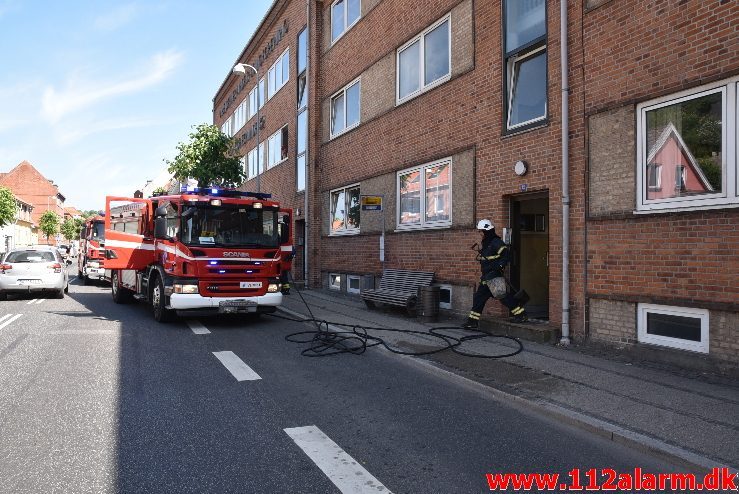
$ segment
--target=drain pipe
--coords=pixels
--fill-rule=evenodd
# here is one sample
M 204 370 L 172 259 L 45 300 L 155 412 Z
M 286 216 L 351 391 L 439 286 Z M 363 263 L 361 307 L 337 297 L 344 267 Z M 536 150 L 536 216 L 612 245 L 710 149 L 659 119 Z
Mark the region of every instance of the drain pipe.
M 311 87 L 309 76 L 311 72 L 311 45 L 312 31 L 310 23 L 311 21 L 311 0 L 306 0 L 306 91 L 308 91 L 307 113 L 306 124 L 306 138 L 305 169 L 304 212 L 304 233 L 303 237 L 304 243 L 303 273 L 304 289 L 310 288 L 309 279 L 309 207 L 310 175 L 309 171 L 310 167 L 310 163 L 309 159 L 311 152 L 310 145 L 311 139 L 310 124 L 312 111 L 310 103 L 312 92 L 315 89 Z
M 569 97 L 568 64 L 567 19 L 567 0 L 560 0 L 560 22 L 561 82 L 562 86 L 561 95 L 561 119 L 562 177 L 562 314 L 561 337 L 560 344 L 568 346 L 570 342 L 569 311 L 569 244 L 570 240 L 569 221 L 570 207 L 569 184 Z

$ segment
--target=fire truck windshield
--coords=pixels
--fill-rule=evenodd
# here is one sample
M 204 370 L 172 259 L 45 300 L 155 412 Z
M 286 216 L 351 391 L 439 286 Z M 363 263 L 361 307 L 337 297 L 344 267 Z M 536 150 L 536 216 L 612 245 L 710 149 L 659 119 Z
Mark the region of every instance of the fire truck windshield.
M 104 240 L 105 236 L 104 234 L 105 230 L 104 222 L 94 221 L 91 230 L 91 239 L 98 241 Z
M 198 205 L 184 208 L 181 218 L 182 225 L 180 239 L 184 244 L 189 245 L 240 248 L 275 248 L 279 246 L 278 224 L 278 211 L 257 209 L 241 205 L 228 205 L 214 206 Z

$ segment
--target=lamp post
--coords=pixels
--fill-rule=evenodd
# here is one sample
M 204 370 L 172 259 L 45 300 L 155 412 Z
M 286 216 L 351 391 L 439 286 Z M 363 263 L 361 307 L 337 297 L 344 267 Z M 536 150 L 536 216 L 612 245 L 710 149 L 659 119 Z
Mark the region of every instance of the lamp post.
M 254 71 L 256 82 L 257 108 L 256 119 L 257 117 L 256 126 L 256 142 L 257 140 L 256 149 L 257 164 L 256 171 L 256 181 L 257 191 L 259 194 L 260 190 L 261 160 L 259 148 L 260 143 L 259 140 L 260 114 L 260 108 L 261 104 L 260 97 L 260 92 L 258 71 L 253 65 L 242 63 L 238 63 L 232 68 L 232 73 L 239 74 L 246 74 L 246 69 L 248 68 Z

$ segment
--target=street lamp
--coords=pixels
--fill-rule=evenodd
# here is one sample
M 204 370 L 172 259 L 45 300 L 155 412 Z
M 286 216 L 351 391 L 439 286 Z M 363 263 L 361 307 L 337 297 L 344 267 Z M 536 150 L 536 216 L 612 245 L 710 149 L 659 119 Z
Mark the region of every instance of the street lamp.
M 248 68 L 254 71 L 256 82 L 257 107 L 256 122 L 256 150 L 257 162 L 256 173 L 257 171 L 256 180 L 257 192 L 260 192 L 261 159 L 259 149 L 260 142 L 259 141 L 260 113 L 260 108 L 261 104 L 260 99 L 260 92 L 258 71 L 254 66 L 243 63 L 238 63 L 232 68 L 232 73 L 239 74 L 246 74 L 246 69 Z

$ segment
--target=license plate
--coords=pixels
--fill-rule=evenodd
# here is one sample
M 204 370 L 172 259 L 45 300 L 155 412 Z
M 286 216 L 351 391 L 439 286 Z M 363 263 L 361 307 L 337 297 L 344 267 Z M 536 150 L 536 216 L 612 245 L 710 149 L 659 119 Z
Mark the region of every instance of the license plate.
M 18 280 L 18 285 L 33 285 L 40 284 L 42 280 L 34 279 L 22 279 Z
M 257 289 L 262 287 L 262 282 L 240 282 L 240 288 L 245 289 L 245 288 L 250 289 Z
M 220 307 L 257 307 L 257 301 L 247 300 L 226 300 L 224 301 L 220 301 L 219 304 Z

